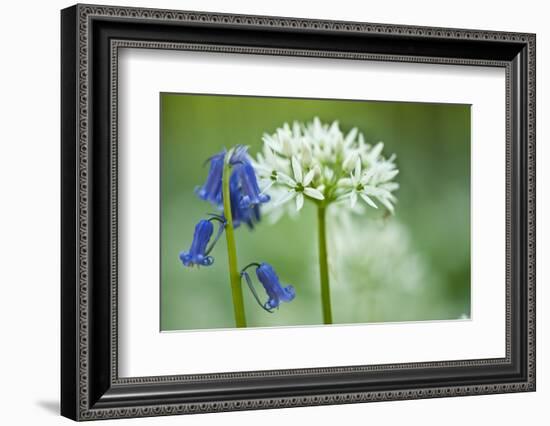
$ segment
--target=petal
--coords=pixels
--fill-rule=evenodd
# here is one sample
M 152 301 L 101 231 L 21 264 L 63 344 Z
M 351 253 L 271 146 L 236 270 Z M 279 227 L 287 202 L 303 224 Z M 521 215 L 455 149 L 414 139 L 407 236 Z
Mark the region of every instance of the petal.
M 240 187 L 243 197 L 243 207 L 247 208 L 251 205 L 258 204 L 266 201 L 265 196 L 261 196 L 260 192 L 261 192 L 258 184 L 255 170 L 250 162 L 244 162 L 235 169 L 234 173 L 237 173 L 241 187 Z M 244 201 L 245 197 L 247 201 Z
M 264 146 L 264 151 L 263 149 L 265 159 L 265 163 L 273 165 L 276 161 L 276 157 L 272 149 L 268 146 Z M 258 157 L 259 159 L 261 154 L 259 152 Z
M 348 199 L 353 191 L 349 192 L 347 192 L 342 194 L 338 196 L 336 200 L 338 201 L 342 201 Z
M 350 204 L 351 208 L 354 208 L 356 204 L 357 200 L 357 191 L 353 190 L 350 194 Z
M 298 121 L 294 121 L 292 125 L 292 132 L 294 137 L 299 137 L 301 133 L 301 129 L 300 124 Z
M 265 186 L 261 192 L 261 194 L 264 194 L 274 185 L 275 181 L 271 179 L 270 178 L 268 182 Z
M 363 190 L 363 194 L 364 193 L 368 195 L 379 196 L 382 194 L 382 190 L 379 188 L 375 187 L 371 185 L 365 185 Z
M 223 151 L 209 158 L 210 164 L 207 179 L 204 185 L 196 190 L 197 195 L 202 199 L 210 202 L 215 205 L 218 203 L 221 198 L 222 190 L 222 179 L 224 163 L 225 151 Z
M 378 142 L 372 149 L 370 153 L 371 158 L 374 159 L 378 158 L 382 151 L 384 146 L 384 143 L 382 142 Z
M 389 171 L 383 174 L 381 178 L 381 181 L 385 181 L 383 182 L 389 181 L 395 177 L 399 172 L 398 168 L 397 170 L 396 168 L 395 170 Z
M 248 146 L 242 145 L 236 145 L 231 153 L 229 160 L 229 161 L 232 165 L 245 163 L 250 164 L 250 158 L 247 151 L 248 151 Z
M 330 182 L 334 176 L 334 172 L 330 167 L 326 166 L 324 168 L 324 175 L 325 179 L 329 180 Z
M 306 187 L 308 188 L 304 188 L 304 193 L 308 196 L 312 198 L 320 200 L 324 200 L 324 195 L 317 189 L 312 188 L 310 187 Z
M 301 165 L 295 156 L 293 156 L 292 159 L 292 167 L 294 175 L 296 182 L 302 182 L 303 177 Z
M 357 151 L 353 150 L 347 154 L 345 159 L 343 163 L 342 164 L 343 169 L 347 172 L 350 172 L 355 165 L 357 160 L 359 156 Z
M 269 311 L 271 310 L 279 307 L 279 300 L 274 298 L 271 298 L 265 303 L 264 308 Z
M 338 182 L 338 186 L 350 187 L 354 186 L 352 179 L 348 178 L 340 178 Z
M 368 204 L 374 208 L 378 208 L 376 204 L 374 202 L 368 195 L 363 192 L 361 193 L 360 194 L 361 198 Z
M 399 189 L 399 184 L 394 182 L 387 182 L 389 183 L 384 183 L 378 186 L 381 188 L 391 192 L 396 190 Z
M 315 169 L 314 171 L 313 169 L 309 171 L 304 178 L 303 182 L 303 186 L 305 186 L 309 185 L 312 181 L 315 174 Z
M 192 266 L 192 261 L 191 263 L 192 258 L 190 254 L 185 252 L 181 252 L 179 255 L 179 257 L 184 266 Z
M 315 116 L 313 122 L 313 127 L 315 131 L 321 131 L 322 129 L 322 125 L 320 120 L 319 117 Z
M 380 187 L 376 187 L 376 188 L 370 186 L 366 186 L 364 190 L 364 192 L 370 195 L 373 195 L 380 199 L 383 198 L 390 200 L 395 198 L 390 192 L 385 189 Z
M 374 176 L 376 172 L 376 168 L 371 166 L 366 172 L 361 179 L 361 183 L 364 185 L 367 185 Z
M 286 174 L 282 172 L 278 172 L 277 175 L 278 180 L 288 186 L 295 187 L 297 183 L 296 181 Z
M 395 196 L 390 192 L 385 189 L 381 188 L 379 188 L 380 192 L 380 195 L 378 195 L 379 199 L 381 197 L 392 201 L 396 200 Z
M 345 139 L 344 144 L 347 146 L 351 145 L 354 141 L 357 135 L 358 131 L 358 129 L 354 127 L 350 131 L 346 136 Z
M 294 198 L 297 194 L 295 191 L 288 191 L 287 193 L 280 198 L 279 199 L 275 204 L 277 206 L 281 205 L 285 203 Z
M 393 214 L 394 212 L 394 208 L 390 201 L 385 198 L 378 198 L 381 203 Z
M 358 182 L 360 178 L 361 174 L 361 160 L 358 158 L 355 164 L 355 167 L 354 174 L 352 174 L 352 179 L 356 182 Z
M 254 167 L 260 176 L 265 177 L 266 177 L 270 176 L 273 171 L 272 167 L 270 167 L 266 164 L 262 162 L 255 161 L 253 164 Z
M 283 291 L 281 296 L 281 300 L 285 302 L 289 302 L 293 300 L 294 299 L 296 295 L 295 288 L 291 285 L 287 285 L 287 286 L 283 288 Z
M 282 139 L 283 153 L 283 154 L 287 156 L 291 156 L 293 154 L 294 150 L 293 143 L 293 139 L 290 139 L 290 137 L 285 137 Z
M 302 139 L 301 144 L 302 150 L 301 152 L 302 156 L 302 160 L 304 164 L 309 166 L 311 164 L 312 160 L 312 153 L 310 148 L 308 144 L 305 140 L 306 139 Z
M 268 134 L 264 134 L 262 138 L 262 139 L 264 143 L 268 148 L 268 149 L 272 150 L 276 152 L 280 152 L 280 146 L 279 142 L 270 135 Z
M 297 193 L 296 196 L 296 205 L 297 211 L 300 211 L 302 209 L 304 202 L 304 197 L 302 193 Z

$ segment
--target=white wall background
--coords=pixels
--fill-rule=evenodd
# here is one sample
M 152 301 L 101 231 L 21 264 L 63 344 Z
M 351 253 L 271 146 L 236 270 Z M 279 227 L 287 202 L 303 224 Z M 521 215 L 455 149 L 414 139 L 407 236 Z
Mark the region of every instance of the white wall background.
M 59 0 L 44 2 L 26 0 L 2 4 L 0 84 L 0 329 L 0 396 L 2 425 L 29 424 L 69 424 L 68 420 L 58 416 L 59 392 L 59 165 L 59 10 L 73 3 Z M 428 425 L 462 425 L 484 421 L 502 425 L 545 424 L 550 398 L 549 336 L 550 328 L 550 295 L 545 286 L 550 277 L 550 238 L 548 221 L 550 205 L 548 186 L 550 182 L 550 149 L 547 143 L 550 127 L 546 118 L 550 113 L 548 83 L 550 76 L 550 35 L 544 1 L 537 0 L 511 1 L 507 0 L 446 2 L 425 0 L 407 1 L 363 2 L 348 0 L 334 2 L 283 0 L 264 2 L 249 0 L 147 0 L 103 0 L 102 4 L 120 4 L 136 6 L 390 23 L 532 32 L 537 32 L 538 182 L 538 292 L 538 389 L 536 393 L 395 402 L 161 418 L 108 421 L 101 424 L 182 424 L 195 425 L 232 424 L 247 425 L 296 424 L 314 421 L 318 424 L 350 423 Z

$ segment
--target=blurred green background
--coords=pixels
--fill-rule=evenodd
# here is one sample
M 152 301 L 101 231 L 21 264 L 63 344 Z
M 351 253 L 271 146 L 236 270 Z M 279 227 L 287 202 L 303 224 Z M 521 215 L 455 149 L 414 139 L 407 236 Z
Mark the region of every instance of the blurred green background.
M 272 133 L 285 122 L 310 121 L 317 115 L 324 123 L 338 120 L 343 133 L 357 126 L 369 143 L 384 142 L 386 157 L 395 152 L 399 169 L 396 214 L 388 218 L 371 208 L 366 214 L 341 223 L 341 217 L 329 208 L 329 256 L 334 323 L 343 323 L 436 320 L 470 318 L 470 105 L 272 98 L 161 93 L 161 258 L 161 331 L 234 327 L 225 241 L 223 236 L 213 251 L 214 266 L 198 268 L 184 268 L 178 258 L 180 251 L 189 249 L 195 224 L 214 209 L 194 194 L 195 187 L 204 183 L 208 169 L 204 164 L 205 160 L 223 148 L 239 144 L 249 145 L 254 156 L 262 146 L 261 135 L 266 132 Z M 283 303 L 277 312 L 270 314 L 260 309 L 245 286 L 245 304 L 248 326 L 278 326 L 313 325 L 322 323 L 317 256 L 316 219 L 314 206 L 307 203 L 297 218 L 285 217 L 272 226 L 264 220 L 252 232 L 244 226 L 236 230 L 237 248 L 240 267 L 254 261 L 265 261 L 275 266 L 282 282 L 294 285 L 297 296 L 291 303 Z

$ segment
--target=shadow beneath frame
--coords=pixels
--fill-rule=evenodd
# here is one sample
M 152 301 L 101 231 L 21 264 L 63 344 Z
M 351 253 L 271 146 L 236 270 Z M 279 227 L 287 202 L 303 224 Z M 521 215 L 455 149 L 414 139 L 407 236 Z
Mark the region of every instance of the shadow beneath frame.
M 47 400 L 45 401 L 37 401 L 36 404 L 38 406 L 49 413 L 55 415 L 59 415 L 60 413 L 60 408 L 59 401 L 55 400 Z

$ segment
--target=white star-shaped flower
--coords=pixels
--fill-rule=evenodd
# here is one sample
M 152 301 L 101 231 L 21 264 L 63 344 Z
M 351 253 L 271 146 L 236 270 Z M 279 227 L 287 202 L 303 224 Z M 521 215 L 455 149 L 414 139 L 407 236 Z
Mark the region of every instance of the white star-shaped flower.
M 317 200 L 324 200 L 324 196 L 321 191 L 310 186 L 313 180 L 315 174 L 315 170 L 311 169 L 304 175 L 301 165 L 297 158 L 293 156 L 291 161 L 294 178 L 282 173 L 280 175 L 281 180 L 289 189 L 287 193 L 277 201 L 277 205 L 283 204 L 293 199 L 296 199 L 296 208 L 298 212 L 304 205 L 304 195 Z
M 377 193 L 377 188 L 366 184 L 370 177 L 366 174 L 362 174 L 362 168 L 361 159 L 356 159 L 355 169 L 350 174 L 350 178 L 344 178 L 339 181 L 339 184 L 351 188 L 350 192 L 343 195 L 342 198 L 349 198 L 351 208 L 354 208 L 357 202 L 359 196 L 368 204 L 374 208 L 378 208 L 370 196 L 375 196 Z
M 253 165 L 258 174 L 258 175 L 262 189 L 262 193 L 267 192 L 279 179 L 279 173 L 290 170 L 289 161 L 275 154 L 269 146 L 264 146 L 263 152 L 258 154 L 257 160 L 252 160 Z

